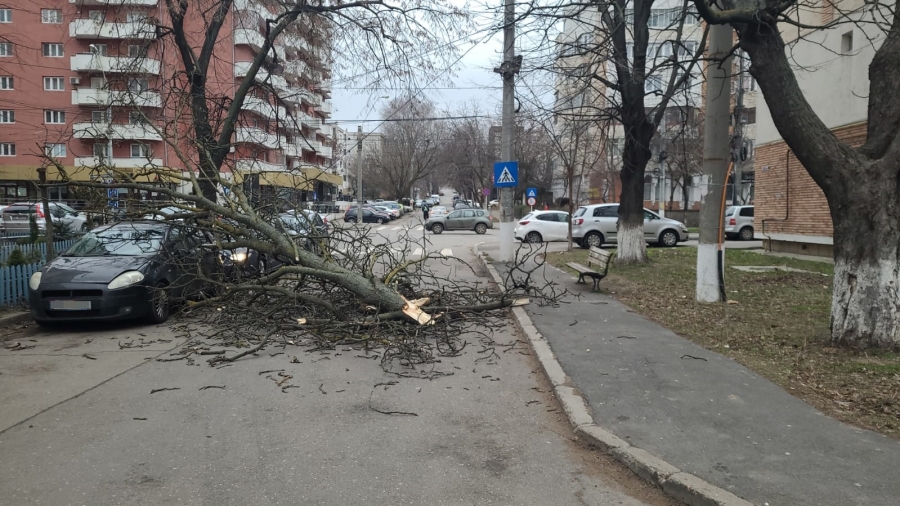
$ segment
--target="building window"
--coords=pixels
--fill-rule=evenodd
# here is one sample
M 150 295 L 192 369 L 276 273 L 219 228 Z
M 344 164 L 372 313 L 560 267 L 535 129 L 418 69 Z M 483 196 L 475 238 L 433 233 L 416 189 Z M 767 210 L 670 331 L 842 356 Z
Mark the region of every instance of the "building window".
M 44 77 L 44 91 L 64 91 L 64 77 Z
M 67 150 L 65 144 L 47 144 L 45 147 L 45 151 L 46 155 L 58 158 L 62 158 L 67 156 Z
M 149 158 L 150 154 L 150 146 L 146 144 L 135 143 L 130 145 L 131 151 L 131 158 Z
M 65 112 L 60 110 L 44 110 L 45 118 L 45 123 L 50 124 L 65 124 Z
M 126 13 L 126 21 L 129 23 L 137 23 L 144 22 L 148 16 L 146 11 L 140 10 L 131 10 Z
M 62 24 L 62 11 L 58 9 L 42 9 L 41 12 L 42 23 L 47 24 Z
M 9 124 L 15 122 L 15 112 L 12 110 L 0 110 L 0 124 Z
M 93 156 L 99 158 L 108 158 L 108 143 L 95 143 L 93 146 Z
M 63 44 L 59 43 L 42 43 L 42 50 L 43 56 L 48 57 L 64 57 L 64 48 Z
M 663 89 L 663 79 L 659 76 L 648 76 L 645 80 L 645 92 L 650 93 L 661 93 Z
M 100 22 L 101 23 L 105 21 L 105 11 L 101 10 L 90 10 L 88 14 L 88 18 L 96 22 Z
M 91 77 L 91 88 L 99 90 L 106 89 L 108 85 L 107 80 L 103 77 Z
M 12 10 L 8 8 L 3 8 L 1 9 L 0 10 L 0 23 L 11 23 L 12 21 Z
M 647 201 L 651 200 L 653 185 L 653 180 L 652 176 L 648 175 L 644 177 L 644 187 L 643 200 Z
M 13 44 L 9 42 L 0 42 L 0 57 L 4 57 L 13 56 L 14 51 L 13 50 Z
M 16 156 L 16 148 L 14 143 L 0 143 L 0 156 Z
M 134 125 L 146 125 L 148 122 L 146 116 L 142 112 L 138 111 L 129 111 L 129 124 Z
M 95 110 L 97 111 L 92 111 L 91 116 L 91 123 L 105 123 L 109 122 L 109 117 L 106 110 Z
M 142 58 L 147 57 L 147 46 L 142 44 L 130 44 L 128 47 L 128 56 L 134 58 Z
M 14 90 L 14 80 L 12 76 L 0 76 L 0 90 Z
M 848 54 L 853 51 L 853 33 L 854 32 L 850 31 L 845 33 L 841 36 L 841 52 L 844 54 Z
M 146 78 L 129 78 L 127 83 L 129 91 L 139 93 L 149 90 L 149 80 Z

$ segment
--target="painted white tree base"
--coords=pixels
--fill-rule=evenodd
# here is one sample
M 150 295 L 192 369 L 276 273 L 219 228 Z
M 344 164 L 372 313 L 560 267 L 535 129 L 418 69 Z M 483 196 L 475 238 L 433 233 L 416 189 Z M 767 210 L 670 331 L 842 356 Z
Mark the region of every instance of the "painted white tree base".
M 720 295 L 718 269 L 718 246 L 715 244 L 699 244 L 697 255 L 697 267 L 696 300 L 699 302 L 710 303 L 721 302 Z
M 646 246 L 646 242 L 642 226 L 620 226 L 617 232 L 617 242 L 618 244 L 616 258 L 616 262 L 624 264 L 640 263 L 644 263 L 648 261 Z

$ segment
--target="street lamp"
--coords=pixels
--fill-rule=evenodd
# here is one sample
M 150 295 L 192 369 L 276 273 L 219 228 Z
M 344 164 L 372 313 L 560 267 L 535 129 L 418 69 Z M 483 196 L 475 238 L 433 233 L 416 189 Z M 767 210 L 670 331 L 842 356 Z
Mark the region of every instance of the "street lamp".
M 663 219 L 665 216 L 665 201 L 664 203 L 665 195 L 665 162 L 668 156 L 666 150 L 661 150 L 658 156 L 659 162 L 660 181 L 659 186 L 659 214 Z

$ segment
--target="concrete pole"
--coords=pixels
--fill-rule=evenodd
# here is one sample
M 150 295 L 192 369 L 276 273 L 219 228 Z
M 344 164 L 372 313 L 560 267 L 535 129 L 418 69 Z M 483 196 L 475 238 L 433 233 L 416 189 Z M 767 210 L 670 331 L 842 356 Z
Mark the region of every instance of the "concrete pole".
M 709 303 L 725 301 L 724 274 L 724 251 L 720 241 L 721 235 L 720 230 L 723 225 L 720 215 L 721 204 L 724 194 L 730 154 L 729 131 L 729 121 L 732 60 L 728 54 L 733 44 L 732 27 L 725 25 L 711 25 L 709 35 L 709 63 L 707 69 L 706 112 L 704 135 L 703 172 L 707 179 L 706 192 L 701 195 L 700 228 L 697 263 L 696 301 Z
M 362 143 L 363 139 L 362 134 L 362 126 L 358 124 L 357 137 L 357 175 L 358 179 L 357 190 L 357 215 L 356 220 L 357 224 L 363 224 L 363 215 L 362 211 L 363 199 L 362 165 Z
M 515 87 L 514 80 L 517 69 L 514 44 L 515 36 L 515 9 L 513 0 L 505 0 L 504 33 L 504 45 L 503 62 L 500 67 L 500 71 L 503 81 L 502 111 L 501 154 L 502 161 L 512 161 L 514 157 L 515 136 L 514 98 L 515 94 Z M 509 262 L 513 260 L 515 242 L 513 209 L 514 211 L 514 189 L 509 187 L 503 187 L 500 193 L 501 218 L 500 231 L 500 249 L 499 260 L 503 262 Z

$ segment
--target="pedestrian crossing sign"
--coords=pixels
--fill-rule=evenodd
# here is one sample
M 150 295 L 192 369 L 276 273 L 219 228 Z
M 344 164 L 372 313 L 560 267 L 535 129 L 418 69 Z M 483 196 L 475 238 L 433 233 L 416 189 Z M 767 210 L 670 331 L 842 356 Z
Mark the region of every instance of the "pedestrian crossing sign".
M 516 161 L 507 161 L 505 162 L 495 162 L 494 167 L 494 186 L 499 188 L 506 187 L 513 187 L 518 185 L 518 165 Z

